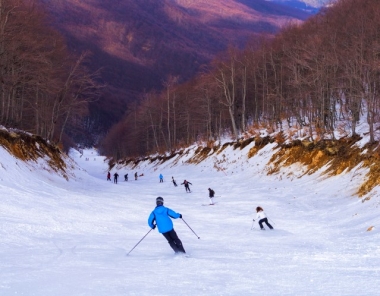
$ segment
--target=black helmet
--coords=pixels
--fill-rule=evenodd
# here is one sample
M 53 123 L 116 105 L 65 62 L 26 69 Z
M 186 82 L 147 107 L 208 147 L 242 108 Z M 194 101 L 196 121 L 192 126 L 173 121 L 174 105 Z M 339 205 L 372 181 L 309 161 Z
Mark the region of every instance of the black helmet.
M 163 205 L 164 203 L 164 199 L 161 197 L 157 197 L 156 200 L 156 205 Z

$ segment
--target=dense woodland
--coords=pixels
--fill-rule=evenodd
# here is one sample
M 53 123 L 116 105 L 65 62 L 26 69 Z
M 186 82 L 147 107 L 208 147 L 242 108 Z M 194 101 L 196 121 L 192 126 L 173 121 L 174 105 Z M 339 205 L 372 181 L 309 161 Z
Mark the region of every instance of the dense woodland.
M 376 0 L 340 0 L 331 8 L 324 10 L 301 25 L 289 25 L 273 38 L 262 38 L 251 42 L 243 50 L 231 49 L 224 55 L 215 59 L 208 69 L 188 83 L 178 85 L 176 77 L 168 77 L 165 82 L 165 90 L 159 93 L 151 92 L 144 94 L 139 103 L 131 107 L 123 120 L 111 129 L 102 145 L 103 152 L 116 158 L 155 152 L 169 151 L 195 142 L 199 140 L 214 141 L 228 134 L 235 139 L 248 134 L 259 127 L 272 131 L 282 131 L 284 122 L 289 127 L 295 127 L 311 140 L 335 137 L 333 131 L 337 129 L 349 130 L 348 136 L 355 136 L 357 123 L 360 116 L 366 114 L 369 127 L 369 132 L 371 143 L 378 140 L 375 136 L 376 123 L 379 122 L 380 102 L 380 2 Z
M 32 0 L 0 0 L 0 125 L 21 129 L 41 136 L 55 143 L 61 143 L 72 144 L 68 135 L 73 135 L 77 131 L 83 130 L 85 121 L 83 120 L 88 110 L 88 102 L 97 98 L 100 86 L 95 82 L 97 73 L 89 73 L 86 69 L 86 58 L 88 54 L 84 53 L 74 56 L 68 52 L 65 41 L 61 35 L 49 25 L 49 21 L 45 12 Z
M 377 141 L 376 130 L 380 112 L 380 3 L 375 0 L 340 0 L 334 6 L 322 11 L 301 25 L 290 24 L 274 37 L 255 38 L 242 50 L 231 48 L 224 54 L 218 57 L 196 77 L 183 84 L 177 75 L 164 78 L 164 91 L 148 91 L 136 102 L 129 104 L 125 117 L 111 129 L 101 143 L 102 153 L 118 158 L 172 150 L 200 141 L 215 141 L 228 134 L 235 139 L 248 135 L 254 135 L 260 127 L 272 131 L 280 131 L 285 127 L 294 127 L 312 140 L 335 137 L 333 131 L 338 129 L 349 130 L 348 136 L 355 136 L 358 119 L 362 114 L 366 114 L 371 142 Z M 9 127 L 19 128 L 41 136 L 55 143 L 75 144 L 69 139 L 78 139 L 89 130 L 92 123 L 87 115 L 89 103 L 102 96 L 102 105 L 107 106 L 107 101 L 97 81 L 97 73 L 88 72 L 86 65 L 87 53 L 74 55 L 68 51 L 65 41 L 61 34 L 52 28 L 45 12 L 32 0 L 0 0 L 0 124 Z

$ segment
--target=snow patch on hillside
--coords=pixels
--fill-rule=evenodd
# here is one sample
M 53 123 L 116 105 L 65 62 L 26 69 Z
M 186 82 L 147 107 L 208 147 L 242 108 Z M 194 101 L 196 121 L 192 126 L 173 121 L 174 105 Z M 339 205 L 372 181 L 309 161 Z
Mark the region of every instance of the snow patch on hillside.
M 315 8 L 320 8 L 336 1 L 337 0 L 268 0 L 266 1 L 271 1 L 279 3 L 287 4 L 287 5 L 298 8 L 301 8 L 300 5 L 302 3 L 305 5 Z

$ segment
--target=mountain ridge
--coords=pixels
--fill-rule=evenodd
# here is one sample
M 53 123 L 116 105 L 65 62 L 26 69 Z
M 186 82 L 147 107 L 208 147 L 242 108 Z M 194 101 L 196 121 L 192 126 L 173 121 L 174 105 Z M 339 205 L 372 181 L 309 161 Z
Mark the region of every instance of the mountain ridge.
M 104 107 L 103 102 L 96 102 L 91 106 L 93 126 L 103 126 L 103 133 L 113 124 L 119 120 L 127 108 L 126 105 L 136 100 L 145 92 L 162 89 L 165 80 L 170 76 L 178 77 L 178 82 L 186 81 L 195 75 L 203 65 L 207 64 L 219 53 L 224 51 L 229 46 L 243 47 L 250 38 L 264 34 L 273 35 L 283 26 L 291 22 L 301 22 L 311 15 L 299 10 L 288 8 L 261 0 L 254 2 L 268 8 L 268 13 L 259 12 L 235 0 L 211 1 L 166 0 L 162 1 L 144 0 L 138 1 L 126 0 L 114 1 L 106 4 L 99 0 L 40 0 L 51 15 L 53 25 L 65 35 L 72 50 L 78 52 L 89 50 L 94 53 L 88 65 L 94 70 L 102 68 L 102 79 L 108 86 L 101 100 L 111 101 L 110 107 Z M 118 112 L 109 109 L 118 105 Z M 269 14 L 275 7 L 279 9 L 273 14 Z

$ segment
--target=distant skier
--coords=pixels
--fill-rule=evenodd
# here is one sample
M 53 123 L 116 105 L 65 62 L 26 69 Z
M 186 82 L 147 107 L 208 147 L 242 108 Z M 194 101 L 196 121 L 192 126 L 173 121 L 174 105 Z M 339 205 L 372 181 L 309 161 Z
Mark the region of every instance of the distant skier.
M 161 173 L 159 176 L 159 182 L 162 183 L 163 181 L 163 176 Z
M 175 182 L 173 175 L 172 177 L 172 181 L 175 187 L 177 187 L 177 185 L 176 180 Z
M 164 206 L 164 199 L 161 197 L 156 197 L 156 207 L 151 213 L 148 219 L 148 225 L 154 230 L 157 224 L 159 233 L 161 233 L 167 240 L 170 246 L 176 254 L 181 253 L 186 253 L 183 246 L 181 241 L 178 237 L 173 227 L 173 223 L 171 218 L 177 219 L 178 218 L 182 218 L 182 215 Z
M 265 230 L 264 226 L 263 228 L 263 223 L 264 223 L 271 229 L 273 229 L 272 225 L 268 222 L 267 216 L 266 216 L 262 207 L 258 206 L 256 209 L 257 214 L 256 221 L 257 219 L 261 230 Z M 253 221 L 255 221 L 254 219 Z
M 107 174 L 107 181 L 111 181 L 111 174 L 109 171 Z
M 183 185 L 184 185 L 186 190 L 186 192 L 191 192 L 189 186 L 190 183 L 192 186 L 192 183 L 191 183 L 186 180 L 185 179 L 183 183 L 180 184 Z
M 119 173 L 115 172 L 114 177 L 114 183 L 117 184 L 117 180 L 119 175 L 117 174 Z
M 135 180 L 137 180 L 138 176 L 138 173 L 136 171 L 134 175 L 135 176 Z
M 124 175 L 125 181 L 128 181 L 128 173 Z
M 211 205 L 215 204 L 213 202 L 213 198 L 215 194 L 215 191 L 213 189 L 209 188 L 208 187 L 209 192 L 209 196 L 211 203 Z

